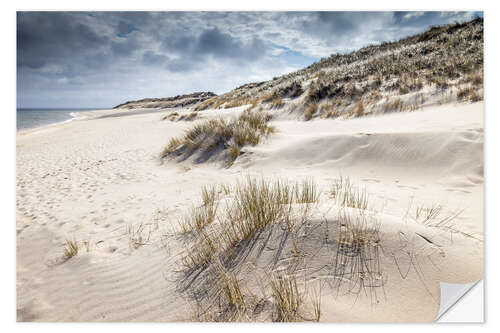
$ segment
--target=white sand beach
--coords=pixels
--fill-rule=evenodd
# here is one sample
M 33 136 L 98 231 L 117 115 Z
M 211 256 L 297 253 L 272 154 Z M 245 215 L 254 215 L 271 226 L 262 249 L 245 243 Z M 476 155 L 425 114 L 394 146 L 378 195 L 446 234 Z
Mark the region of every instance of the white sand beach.
M 215 162 L 197 163 L 191 159 L 183 161 L 165 159 L 161 161 L 158 156 L 171 138 L 180 135 L 195 123 L 218 116 L 230 117 L 243 111 L 247 106 L 221 110 L 205 110 L 193 121 L 176 121 L 160 120 L 171 111 L 132 114 L 120 111 L 120 116 L 98 118 L 119 112 L 114 110 L 83 113 L 87 119 L 17 133 L 16 141 L 17 283 L 17 321 L 196 321 L 195 307 L 181 287 L 179 261 L 185 254 L 184 240 L 178 236 L 178 221 L 192 205 L 199 205 L 202 186 L 217 184 L 235 185 L 249 176 L 296 181 L 313 178 L 321 193 L 317 207 L 309 222 L 311 227 L 320 226 L 303 238 L 307 272 L 300 276 L 299 288 L 304 297 L 304 311 L 312 313 L 310 298 L 314 290 L 321 295 L 321 321 L 431 322 L 435 320 L 439 309 L 439 282 L 466 283 L 480 280 L 483 274 L 483 102 L 457 104 L 453 103 L 406 112 L 342 120 L 317 119 L 307 122 L 282 116 L 270 121 L 277 130 L 260 145 L 244 147 L 244 152 L 230 168 Z M 328 227 L 337 222 L 339 206 L 329 195 L 330 186 L 342 175 L 368 193 L 371 214 L 380 224 L 382 286 L 364 289 L 360 292 L 342 293 L 327 283 L 332 278 L 320 270 L 333 260 L 327 246 L 319 247 L 325 237 L 338 238 Z M 456 215 L 450 228 L 425 225 L 412 218 L 417 207 L 439 207 L 443 217 Z M 260 294 L 257 283 L 266 273 L 248 267 L 241 269 L 240 276 L 246 294 Z M 74 257 L 63 259 L 64 245 L 68 239 L 84 245 Z M 264 250 L 263 257 L 274 255 L 273 239 Z M 264 301 L 262 320 L 269 320 L 265 315 L 268 299 Z M 281 264 L 287 260 L 285 252 L 278 260 Z M 321 281 L 326 283 L 321 289 L 315 289 Z

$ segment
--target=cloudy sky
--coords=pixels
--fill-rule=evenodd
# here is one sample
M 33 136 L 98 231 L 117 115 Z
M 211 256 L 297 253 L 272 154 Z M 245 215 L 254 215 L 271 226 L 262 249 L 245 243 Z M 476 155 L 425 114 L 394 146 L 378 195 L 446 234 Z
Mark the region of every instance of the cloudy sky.
M 212 91 L 219 94 L 245 83 L 264 80 L 305 67 L 330 54 L 348 52 L 370 44 L 394 40 L 426 30 L 430 26 L 471 19 L 478 13 L 466 12 L 159 12 L 17 12 L 17 107 L 87 107 L 106 108 L 130 100 L 148 97 L 165 97 L 197 91 Z

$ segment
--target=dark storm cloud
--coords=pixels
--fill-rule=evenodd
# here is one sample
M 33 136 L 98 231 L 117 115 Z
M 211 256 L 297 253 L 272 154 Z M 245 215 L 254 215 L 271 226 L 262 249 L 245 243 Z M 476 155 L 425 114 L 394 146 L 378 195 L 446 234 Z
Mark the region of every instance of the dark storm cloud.
M 164 65 L 168 62 L 169 58 L 167 56 L 153 52 L 154 51 L 146 51 L 143 55 L 143 63 L 148 66 L 154 66 L 158 65 L 160 66 Z
M 472 19 L 476 15 L 481 13 L 462 12 L 367 12 L 316 12 L 312 13 L 302 12 L 287 13 L 288 22 L 297 26 L 309 37 L 321 38 L 325 44 L 332 44 L 331 52 L 347 52 L 371 44 L 378 43 L 382 41 L 393 41 L 423 31 L 431 26 L 463 21 Z
M 430 26 L 471 19 L 475 13 L 457 12 L 88 12 L 18 12 L 17 17 L 17 33 L 18 103 L 22 106 L 48 106 L 52 103 L 77 106 L 98 105 L 110 105 L 133 98 L 172 95 L 197 90 L 211 90 L 220 93 L 247 82 L 267 79 L 297 69 L 334 52 L 347 52 L 369 44 L 396 39 L 425 30 Z
M 391 26 L 393 17 L 393 13 L 377 12 L 320 12 L 309 15 L 302 13 L 301 17 L 307 17 L 307 20 L 301 20 L 299 25 L 308 35 L 317 36 L 327 41 L 335 43 L 339 50 L 350 41 L 361 36 L 363 40 L 368 42 L 372 40 L 371 35 L 381 27 L 387 28 Z M 378 34 L 377 38 L 385 38 Z
M 185 71 L 195 69 L 200 62 L 206 57 L 211 57 L 217 59 L 229 59 L 234 62 L 249 61 L 255 61 L 267 53 L 266 43 L 259 38 L 254 36 L 249 41 L 245 42 L 238 38 L 236 38 L 227 33 L 222 32 L 217 28 L 203 30 L 198 36 L 190 35 L 177 35 L 175 34 L 166 36 L 162 43 L 163 50 L 178 55 L 179 59 L 174 59 L 167 63 L 167 67 L 171 70 L 176 71 Z
M 50 62 L 55 62 L 66 57 L 70 57 L 80 52 L 85 54 L 89 50 L 97 50 L 105 46 L 109 41 L 106 37 L 100 34 L 82 20 L 74 19 L 85 15 L 86 14 L 49 13 L 18 13 L 17 18 L 17 41 L 18 65 L 38 68 Z
M 204 31 L 199 37 L 196 46 L 196 51 L 202 54 L 210 54 L 215 56 L 224 58 L 227 57 L 241 57 L 249 59 L 254 58 L 265 51 L 264 48 L 264 43 L 259 39 L 254 37 L 250 43 L 246 44 L 226 33 L 222 33 L 216 28 Z
M 120 37 L 124 37 L 133 31 L 136 30 L 134 26 L 124 21 L 120 21 L 118 25 L 118 36 Z

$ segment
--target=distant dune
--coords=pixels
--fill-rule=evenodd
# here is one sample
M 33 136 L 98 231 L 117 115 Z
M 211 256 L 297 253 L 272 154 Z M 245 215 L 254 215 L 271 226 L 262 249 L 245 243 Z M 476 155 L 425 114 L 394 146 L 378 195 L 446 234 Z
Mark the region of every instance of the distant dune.
M 369 46 L 347 54 L 334 54 L 304 69 L 263 82 L 246 84 L 222 95 L 213 97 L 195 106 L 196 111 L 212 108 L 227 108 L 250 104 L 266 110 L 274 110 L 281 109 L 299 114 L 306 120 L 317 117 L 334 118 L 341 116 L 357 117 L 370 114 L 413 110 L 421 106 L 441 104 L 456 100 L 463 101 L 477 101 L 483 99 L 483 18 L 478 18 L 469 22 L 431 28 L 426 32 L 394 42 L 388 42 L 373 46 Z
M 124 103 L 114 107 L 114 109 L 127 109 L 150 108 L 168 108 L 185 107 L 202 102 L 209 98 L 217 96 L 215 93 L 209 92 L 197 92 L 189 94 L 183 95 L 178 95 L 173 97 L 161 98 L 147 98 L 135 101 L 128 101 Z
M 294 113 L 306 120 L 318 117 L 324 118 L 353 117 L 391 112 L 411 111 L 424 106 L 437 105 L 454 101 L 478 101 L 483 99 L 483 56 L 484 42 L 482 17 L 468 22 L 452 24 L 433 28 L 425 32 L 393 42 L 386 42 L 379 45 L 369 46 L 347 54 L 334 54 L 301 70 L 265 81 L 245 84 L 219 96 L 209 92 L 191 94 L 165 98 L 151 98 L 127 102 L 114 107 L 122 109 L 191 107 L 193 111 L 226 108 L 249 105 L 260 110 L 282 110 L 288 113 Z

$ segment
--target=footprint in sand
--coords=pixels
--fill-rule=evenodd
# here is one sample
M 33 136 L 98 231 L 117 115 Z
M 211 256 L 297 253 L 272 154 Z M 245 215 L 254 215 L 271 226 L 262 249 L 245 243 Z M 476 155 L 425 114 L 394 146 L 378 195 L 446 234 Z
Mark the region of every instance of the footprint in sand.
M 363 179 L 362 180 L 362 181 L 367 182 L 371 182 L 380 183 L 380 180 L 377 179 L 365 178 Z
M 396 185 L 400 188 L 404 188 L 416 190 L 418 189 L 418 187 L 406 185 Z
M 107 250 L 109 253 L 113 253 L 117 251 L 118 249 L 118 247 L 116 246 L 110 246 L 110 248 L 109 246 Z
M 447 188 L 446 191 L 453 192 L 459 192 L 468 194 L 472 192 L 465 190 L 461 189 Z

